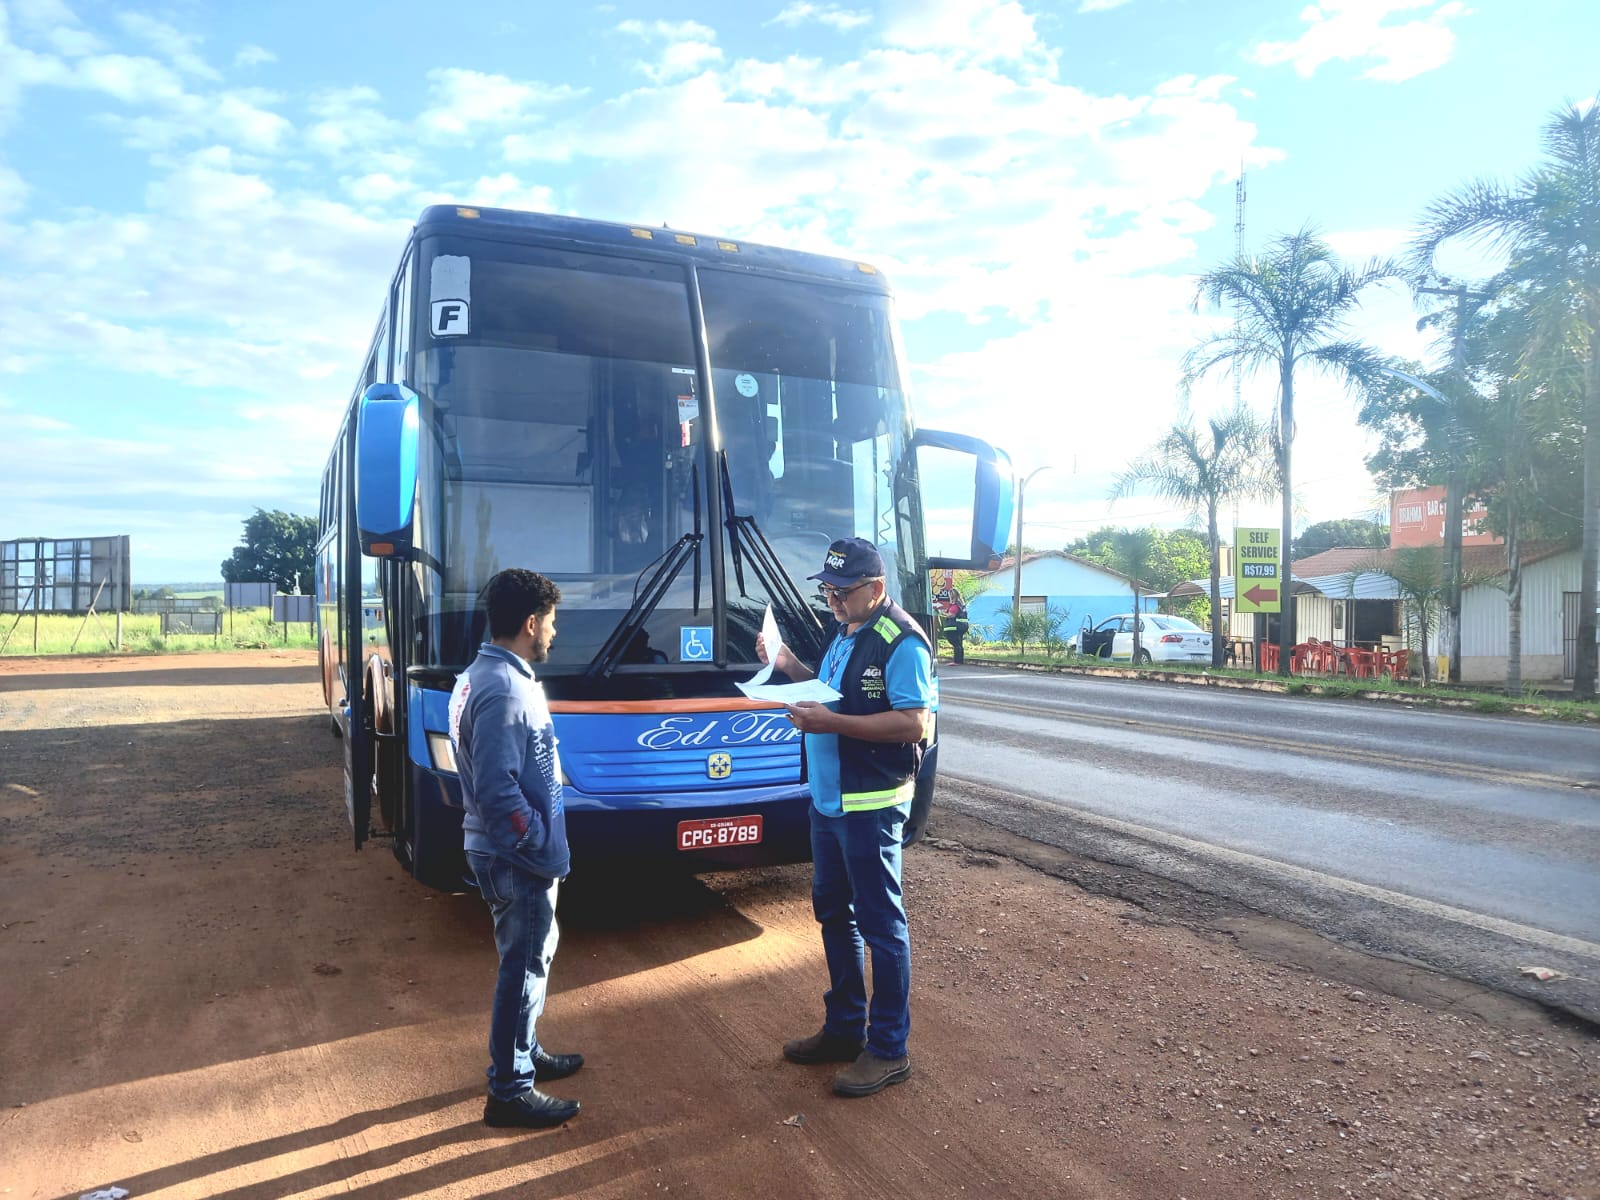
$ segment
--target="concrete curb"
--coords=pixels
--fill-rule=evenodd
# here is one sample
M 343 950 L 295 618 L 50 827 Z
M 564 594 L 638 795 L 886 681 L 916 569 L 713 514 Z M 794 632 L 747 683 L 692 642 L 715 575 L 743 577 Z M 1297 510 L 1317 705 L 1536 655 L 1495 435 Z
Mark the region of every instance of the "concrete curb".
M 1147 668 L 1004 662 L 973 657 L 970 653 L 962 665 L 1045 674 L 1065 674 L 1112 678 L 1128 678 L 1206 687 L 1290 695 L 1287 683 L 1279 679 L 1250 679 Z M 1327 689 L 1310 680 L 1298 680 L 1302 690 L 1294 693 L 1338 699 L 1361 700 L 1479 712 L 1478 701 L 1448 697 L 1374 691 L 1349 692 Z M 1507 712 L 1553 720 L 1566 720 L 1551 715 L 1536 706 L 1508 703 L 1507 709 L 1488 712 L 1484 715 L 1503 715 Z M 1600 723 L 1600 708 L 1582 713 L 1584 721 Z

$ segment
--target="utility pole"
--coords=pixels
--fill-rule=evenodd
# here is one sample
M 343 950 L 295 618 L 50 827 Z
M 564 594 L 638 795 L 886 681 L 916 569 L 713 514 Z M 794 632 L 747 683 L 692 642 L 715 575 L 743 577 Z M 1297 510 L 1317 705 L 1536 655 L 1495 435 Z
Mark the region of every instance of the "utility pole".
M 1048 468 L 1048 464 L 1037 468 L 1019 483 L 1017 491 L 1017 531 L 1016 538 L 1017 552 L 1014 567 L 1014 579 L 1013 614 L 1021 615 L 1021 573 L 1023 556 L 1024 506 L 1025 490 L 1028 482 L 1038 474 Z
M 1448 406 L 1448 466 L 1444 522 L 1446 595 L 1445 600 L 1445 640 L 1448 659 L 1447 678 L 1450 683 L 1460 683 L 1462 578 L 1462 495 L 1457 405 L 1466 388 L 1464 339 L 1467 301 L 1471 295 L 1466 286 L 1419 287 L 1421 293 L 1455 296 L 1457 305 L 1452 342 L 1452 369 L 1459 391 Z

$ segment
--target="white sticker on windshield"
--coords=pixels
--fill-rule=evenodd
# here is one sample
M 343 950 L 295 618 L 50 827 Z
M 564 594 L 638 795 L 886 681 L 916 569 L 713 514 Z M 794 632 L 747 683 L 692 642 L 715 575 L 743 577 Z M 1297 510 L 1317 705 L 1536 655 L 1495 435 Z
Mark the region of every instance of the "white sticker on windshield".
M 432 259 L 430 271 L 430 330 L 435 338 L 463 336 L 470 332 L 470 290 L 471 260 L 466 256 L 453 256 L 441 255 Z
M 755 376 L 749 373 L 741 373 L 736 376 L 734 381 L 735 387 L 741 396 L 748 398 L 754 398 L 759 393 L 759 384 Z

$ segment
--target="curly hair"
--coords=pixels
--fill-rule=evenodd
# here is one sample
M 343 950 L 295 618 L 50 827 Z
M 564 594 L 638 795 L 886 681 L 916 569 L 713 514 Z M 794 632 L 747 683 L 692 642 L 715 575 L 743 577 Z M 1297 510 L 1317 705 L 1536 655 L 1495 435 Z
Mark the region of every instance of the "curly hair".
M 510 568 L 497 573 L 486 585 L 484 599 L 491 638 L 513 638 L 530 616 L 542 616 L 554 609 L 561 599 L 560 588 L 546 576 L 521 568 Z

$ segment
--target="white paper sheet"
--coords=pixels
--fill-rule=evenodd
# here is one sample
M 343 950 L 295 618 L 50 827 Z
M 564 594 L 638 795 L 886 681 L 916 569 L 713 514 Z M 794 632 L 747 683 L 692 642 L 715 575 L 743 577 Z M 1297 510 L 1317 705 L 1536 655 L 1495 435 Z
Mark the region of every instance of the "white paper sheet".
M 765 608 L 761 634 L 764 648 L 767 654 L 767 664 L 745 683 L 739 685 L 742 689 L 747 685 L 759 686 L 766 684 L 774 670 L 774 665 L 784 649 L 779 630 L 770 604 Z
M 832 687 L 815 679 L 797 683 L 781 684 L 768 684 L 774 670 L 774 665 L 783 650 L 783 643 L 771 606 L 767 605 L 762 626 L 763 645 L 768 655 L 768 663 L 748 680 L 737 685 L 748 698 L 787 704 L 808 701 L 827 703 L 840 699 L 840 693 Z
M 840 692 L 822 681 L 814 679 L 797 683 L 783 684 L 758 684 L 753 681 L 741 683 L 737 685 L 744 694 L 752 699 L 773 701 L 785 704 L 790 704 L 806 701 L 826 703 L 840 699 Z

